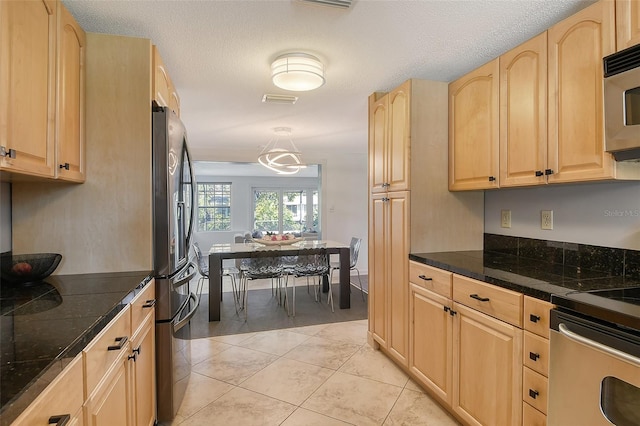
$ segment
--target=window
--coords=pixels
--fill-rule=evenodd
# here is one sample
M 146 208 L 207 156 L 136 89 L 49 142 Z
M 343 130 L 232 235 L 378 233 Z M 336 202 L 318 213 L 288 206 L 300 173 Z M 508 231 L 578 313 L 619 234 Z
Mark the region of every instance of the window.
M 221 183 L 215 182 L 213 183 L 198 183 L 198 231 L 227 231 L 231 229 L 231 183 Z
M 318 189 L 280 189 L 254 189 L 254 229 L 265 232 L 280 233 L 292 233 L 299 234 L 303 232 L 312 230 L 319 231 L 318 202 Z

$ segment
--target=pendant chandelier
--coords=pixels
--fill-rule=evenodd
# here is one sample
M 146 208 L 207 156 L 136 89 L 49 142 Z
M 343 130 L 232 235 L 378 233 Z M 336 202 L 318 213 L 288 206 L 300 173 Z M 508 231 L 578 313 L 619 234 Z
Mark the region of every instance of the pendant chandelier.
M 302 163 L 301 153 L 297 148 L 291 138 L 291 128 L 285 127 L 278 127 L 274 129 L 274 136 L 261 152 L 258 158 L 258 162 L 265 167 L 280 174 L 295 174 L 302 168 L 306 168 L 306 165 Z

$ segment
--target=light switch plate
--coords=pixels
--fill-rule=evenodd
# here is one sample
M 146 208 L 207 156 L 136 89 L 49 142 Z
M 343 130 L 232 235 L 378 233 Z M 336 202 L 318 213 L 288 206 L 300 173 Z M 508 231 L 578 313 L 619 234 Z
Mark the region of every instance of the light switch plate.
M 501 210 L 501 227 L 504 228 L 511 228 L 511 210 Z
M 553 228 L 553 211 L 551 210 L 542 210 L 541 213 L 541 229 L 546 230 L 552 230 Z

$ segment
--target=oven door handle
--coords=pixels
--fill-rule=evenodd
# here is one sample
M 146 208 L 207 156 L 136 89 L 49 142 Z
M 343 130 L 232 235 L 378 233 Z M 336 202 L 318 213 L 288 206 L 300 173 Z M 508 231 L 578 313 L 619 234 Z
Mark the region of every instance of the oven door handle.
M 200 302 L 200 299 L 192 291 L 189 296 L 189 300 L 193 300 L 193 307 L 190 312 L 185 315 L 185 317 L 175 322 L 173 326 L 174 333 L 184 327 L 192 318 L 195 314 Z
M 640 358 L 634 356 L 590 339 L 571 331 L 564 323 L 559 323 L 558 328 L 559 332 L 564 336 L 574 341 L 588 346 L 634 364 L 640 367 Z

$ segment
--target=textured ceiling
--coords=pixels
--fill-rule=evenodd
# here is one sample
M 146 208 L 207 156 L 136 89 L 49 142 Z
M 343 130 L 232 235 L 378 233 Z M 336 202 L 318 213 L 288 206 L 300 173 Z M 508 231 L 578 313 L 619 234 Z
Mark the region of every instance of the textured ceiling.
M 326 151 L 341 150 L 345 153 L 364 153 L 367 149 L 367 98 L 373 91 L 388 91 L 409 78 L 451 81 L 537 34 L 559 21 L 594 2 L 590 0 L 387 0 L 355 0 L 349 9 L 313 5 L 297 0 L 237 0 L 163 1 L 61 0 L 86 31 L 150 38 L 158 46 L 181 98 L 181 113 L 188 132 L 192 155 L 196 159 L 254 158 L 271 137 L 273 127 L 291 127 L 293 139 L 304 155 L 321 158 Z M 317 55 L 326 66 L 326 84 L 313 92 L 298 92 L 299 100 L 295 105 L 262 104 L 262 94 L 297 94 L 276 88 L 270 80 L 270 64 L 275 57 L 286 51 L 303 51 Z

